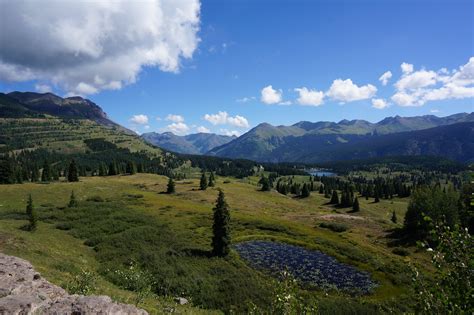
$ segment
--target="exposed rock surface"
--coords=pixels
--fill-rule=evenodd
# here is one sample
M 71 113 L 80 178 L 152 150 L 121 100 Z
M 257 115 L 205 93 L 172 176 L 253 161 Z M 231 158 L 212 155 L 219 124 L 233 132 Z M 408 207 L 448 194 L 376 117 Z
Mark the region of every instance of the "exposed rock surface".
M 0 253 L 0 314 L 71 314 L 77 315 L 82 314 L 147 314 L 147 312 L 130 305 L 115 303 L 107 296 L 92 296 L 70 295 L 63 289 L 50 283 L 41 277 L 39 273 L 35 271 L 30 263 L 22 259 Z

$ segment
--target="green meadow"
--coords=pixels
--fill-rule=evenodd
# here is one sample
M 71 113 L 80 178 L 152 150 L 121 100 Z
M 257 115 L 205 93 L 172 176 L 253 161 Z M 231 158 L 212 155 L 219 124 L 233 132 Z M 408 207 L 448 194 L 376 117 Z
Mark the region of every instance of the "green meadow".
M 401 225 L 408 202 L 407 198 L 382 199 L 379 203 L 360 197 L 360 212 L 352 213 L 327 204 L 329 200 L 317 192 L 312 192 L 310 197 L 302 199 L 277 193 L 259 191 L 257 177 L 242 179 L 217 177 L 216 186 L 203 191 L 199 190 L 199 178 L 176 181 L 176 194 L 165 194 L 168 177 L 146 174 L 128 176 L 84 177 L 78 183 L 56 182 L 47 184 L 33 183 L 2 185 L 0 191 L 0 251 L 27 259 L 50 281 L 66 288 L 84 271 L 92 272 L 95 279 L 91 294 L 106 294 L 118 301 L 136 304 L 154 314 L 175 311 L 194 314 L 217 312 L 212 310 L 233 311 L 239 313 L 247 312 L 251 302 L 265 310 L 272 298 L 276 279 L 265 273 L 251 268 L 233 250 L 227 258 L 211 257 L 212 210 L 220 187 L 224 192 L 231 211 L 232 243 L 255 239 L 281 241 L 321 251 L 357 268 L 369 272 L 378 285 L 372 294 L 364 296 L 351 296 L 339 291 L 301 290 L 301 296 L 316 303 L 323 314 L 327 311 L 333 313 L 401 312 L 410 310 L 410 263 L 424 269 L 430 258 L 414 248 L 406 248 L 402 255 L 390 244 L 389 232 Z M 139 291 L 129 287 L 119 276 L 130 265 L 134 265 L 144 274 L 149 275 L 150 292 L 142 299 L 137 296 Z M 37 231 L 29 232 L 20 229 L 26 224 L 25 205 L 31 193 L 39 219 Z M 178 306 L 172 299 L 179 296 L 189 299 L 190 305 Z M 72 190 L 78 201 L 78 207 L 67 207 Z M 392 211 L 397 213 L 398 225 L 391 222 Z

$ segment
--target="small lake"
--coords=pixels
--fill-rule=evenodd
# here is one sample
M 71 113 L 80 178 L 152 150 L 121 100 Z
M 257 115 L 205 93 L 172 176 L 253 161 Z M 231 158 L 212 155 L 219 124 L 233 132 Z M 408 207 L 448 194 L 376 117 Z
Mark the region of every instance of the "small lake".
M 307 171 L 310 175 L 315 176 L 323 177 L 324 176 L 329 177 L 338 175 L 335 173 L 330 171 L 320 170 L 316 170 L 312 169 L 314 170 L 309 170 Z
M 366 272 L 357 270 L 355 267 L 339 262 L 334 258 L 319 251 L 309 250 L 302 247 L 277 242 L 256 240 L 236 244 L 234 247 L 242 258 L 250 265 L 254 268 L 269 272 L 273 275 L 285 270 L 289 271 L 295 279 L 307 286 L 325 289 L 336 288 L 342 291 L 350 293 L 369 294 L 376 285 L 371 279 L 370 274 Z

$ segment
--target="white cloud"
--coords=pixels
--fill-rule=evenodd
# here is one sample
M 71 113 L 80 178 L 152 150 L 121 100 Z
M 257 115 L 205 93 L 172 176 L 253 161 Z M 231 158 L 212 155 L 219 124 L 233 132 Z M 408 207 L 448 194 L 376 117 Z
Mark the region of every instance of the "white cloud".
M 234 136 L 238 137 L 242 134 L 240 132 L 236 130 L 220 129 L 220 133 L 227 136 Z
M 353 83 L 351 79 L 342 80 L 338 79 L 334 80 L 330 88 L 326 94 L 331 98 L 338 101 L 344 102 L 348 102 L 366 99 L 373 97 L 377 93 L 377 88 L 370 84 L 363 86 L 359 87 Z
M 388 82 L 392 76 L 392 75 L 391 71 L 386 71 L 386 72 L 382 74 L 379 78 L 379 81 L 383 84 L 381 85 L 386 86 Z
M 224 112 L 220 111 L 216 114 L 205 114 L 204 119 L 214 125 L 222 125 L 227 123 L 227 119 L 228 115 L 227 112 Z
M 150 126 L 149 125 L 145 125 L 144 128 L 145 130 L 149 130 L 150 128 Z
M 248 128 L 249 126 L 248 120 L 244 117 L 239 115 L 237 115 L 233 117 L 228 117 L 227 122 L 231 125 L 242 128 Z
M 372 99 L 372 107 L 378 109 L 383 109 L 389 106 L 389 104 L 383 99 L 375 98 L 377 99 Z
M 157 116 L 156 119 L 156 121 L 160 121 L 163 119 L 161 117 Z
M 277 104 L 279 105 L 292 105 L 293 104 L 292 101 L 288 100 L 286 101 L 282 101 Z
M 233 116 L 235 117 L 230 116 L 227 112 L 223 111 L 220 111 L 216 114 L 206 114 L 203 118 L 207 121 L 214 125 L 223 125 L 227 124 L 242 128 L 248 128 L 249 126 L 248 120 L 244 117 L 239 115 Z
M 435 71 L 421 70 L 402 75 L 395 85 L 397 92 L 391 97 L 395 103 L 401 106 L 421 106 L 430 101 L 435 101 L 451 99 L 474 98 L 474 57 L 471 57 L 465 65 L 460 66 L 458 70 L 453 70 L 450 76 L 448 71 L 444 68 L 436 72 Z
M 168 116 L 167 114 L 166 120 L 169 121 L 176 122 L 174 123 L 184 122 L 184 117 L 180 115 L 170 114 Z
M 441 111 L 438 109 L 433 109 L 429 111 L 432 113 L 438 113 Z
M 207 128 L 203 126 L 200 126 L 196 128 L 197 132 L 202 133 L 210 133 L 211 131 Z
M 8 81 L 24 81 L 35 80 L 58 86 L 68 94 L 92 94 L 104 90 L 120 89 L 124 84 L 134 83 L 143 67 L 159 67 L 161 71 L 179 72 L 181 60 L 191 58 L 199 42 L 198 34 L 200 22 L 200 0 L 89 1 L 49 1 L 28 0 L 20 1 L 0 0 L 2 11 L 2 25 L 0 32 L 2 47 L 0 51 L 0 79 Z
M 277 104 L 282 102 L 282 90 L 277 90 L 273 89 L 272 85 L 268 85 L 261 90 L 261 101 L 266 104 Z
M 244 97 L 236 100 L 237 102 L 244 103 L 252 101 L 256 99 L 253 95 L 252 97 Z
M 404 74 L 408 74 L 414 71 L 412 70 L 414 69 L 413 64 L 410 64 L 403 62 L 400 67 L 401 67 L 402 71 Z
M 400 80 L 395 83 L 395 87 L 400 91 L 409 89 L 412 90 L 436 84 L 437 80 L 437 73 L 433 71 L 420 70 L 420 71 L 413 72 L 407 75 L 402 76 Z
M 141 114 L 137 115 L 133 115 L 130 119 L 130 122 L 141 125 L 145 125 L 148 124 L 149 120 L 148 116 L 146 115 Z
M 190 129 L 185 123 L 181 122 L 174 122 L 174 123 L 167 125 L 164 129 L 163 127 L 162 131 L 168 131 L 173 133 L 177 135 L 183 135 L 187 133 Z
M 35 84 L 35 90 L 40 93 L 47 93 L 52 91 L 52 89 L 50 85 L 44 84 Z
M 296 88 L 295 91 L 299 93 L 299 98 L 298 96 L 297 102 L 301 105 L 314 106 L 318 106 L 322 104 L 324 100 L 324 95 L 323 91 L 311 90 L 305 87 L 300 87 L 302 88 Z

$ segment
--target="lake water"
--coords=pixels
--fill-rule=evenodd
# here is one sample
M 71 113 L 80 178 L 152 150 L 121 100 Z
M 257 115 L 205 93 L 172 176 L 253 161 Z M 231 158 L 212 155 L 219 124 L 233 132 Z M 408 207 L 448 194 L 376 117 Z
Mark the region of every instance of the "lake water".
M 266 241 L 249 241 L 236 244 L 234 246 L 238 253 L 248 264 L 257 269 L 269 272 L 274 275 L 285 270 L 289 271 L 295 279 L 309 286 L 326 289 L 331 288 L 336 288 L 342 291 L 353 293 L 369 294 L 376 285 L 371 279 L 370 274 L 364 271 L 360 271 L 354 267 L 340 262 L 334 258 L 319 251 L 309 250 L 302 247 L 290 245 L 285 243 Z
M 336 176 L 337 174 L 333 172 L 321 170 L 309 170 L 308 173 L 313 176 L 318 176 L 320 177 L 325 176 L 327 177 Z

